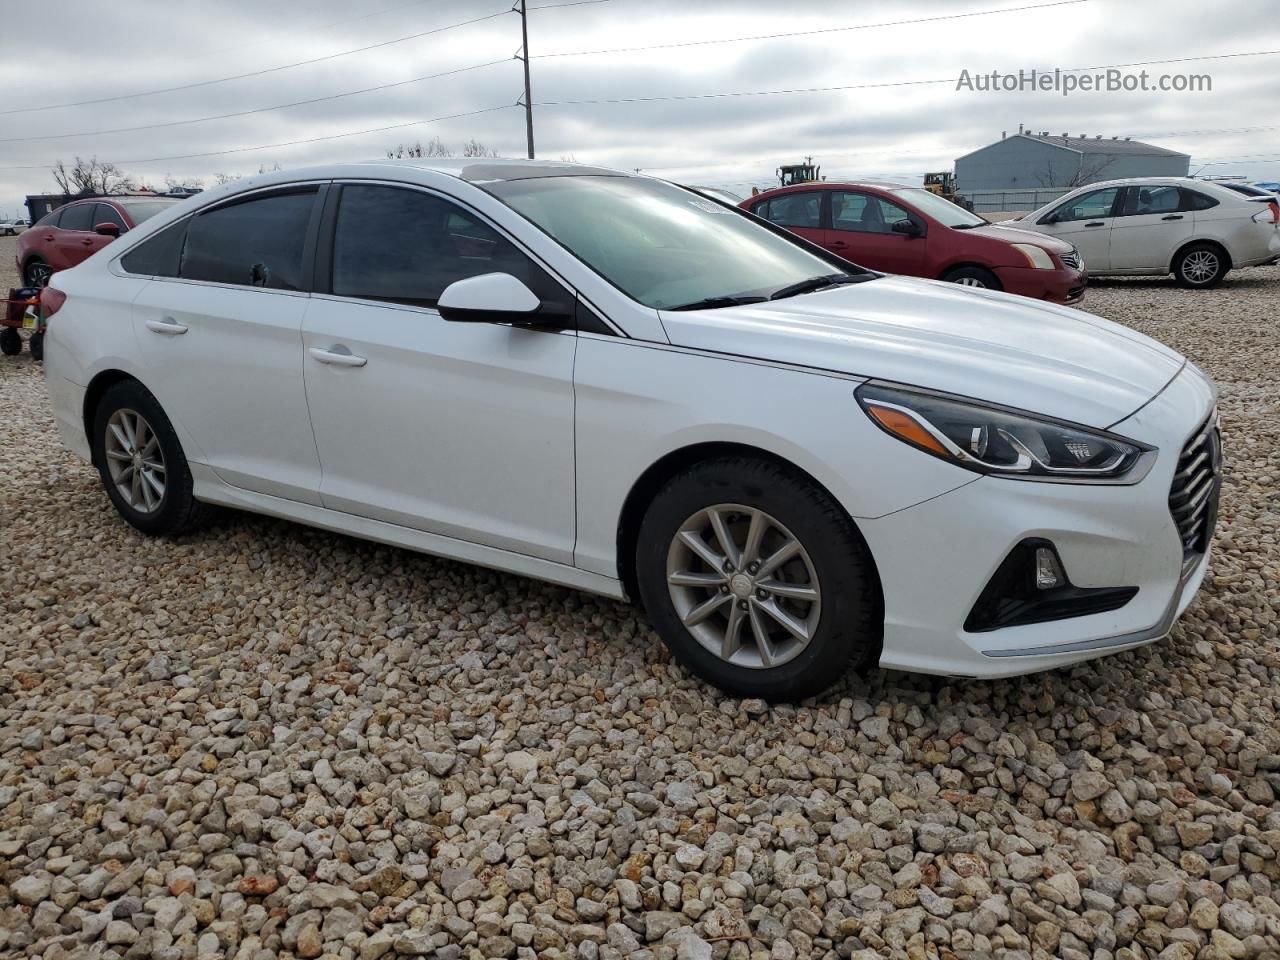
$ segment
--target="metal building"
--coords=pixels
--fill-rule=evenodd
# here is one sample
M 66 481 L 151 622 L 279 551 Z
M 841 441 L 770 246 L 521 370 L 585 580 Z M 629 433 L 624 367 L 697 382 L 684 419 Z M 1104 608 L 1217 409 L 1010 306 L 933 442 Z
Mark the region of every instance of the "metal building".
M 1020 130 L 1016 135 L 1002 136 L 1000 140 L 955 160 L 957 191 L 968 196 L 980 191 L 1045 191 L 1055 189 L 1061 192 L 1092 182 L 1133 177 L 1188 176 L 1190 159 L 1189 155 L 1125 138 L 1094 136 L 1050 136 L 1047 132 L 1033 133 Z

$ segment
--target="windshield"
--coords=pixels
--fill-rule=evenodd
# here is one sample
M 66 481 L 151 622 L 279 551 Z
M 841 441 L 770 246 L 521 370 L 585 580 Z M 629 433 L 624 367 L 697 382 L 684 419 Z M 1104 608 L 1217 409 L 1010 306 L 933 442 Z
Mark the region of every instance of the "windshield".
M 962 227 L 986 225 L 988 221 L 947 200 L 940 196 L 922 188 L 906 188 L 892 191 L 905 201 L 915 206 L 917 210 L 948 226 L 955 227 Z
M 562 176 L 495 182 L 484 188 L 538 226 L 621 291 L 648 307 L 667 309 L 721 299 L 761 298 L 808 279 L 832 276 L 835 266 L 735 211 L 663 181 L 617 176 Z M 848 274 L 862 273 L 849 266 Z
M 147 219 L 168 209 L 173 201 L 161 200 L 132 200 L 115 198 L 115 202 L 119 203 L 128 213 L 135 225 L 139 225 Z

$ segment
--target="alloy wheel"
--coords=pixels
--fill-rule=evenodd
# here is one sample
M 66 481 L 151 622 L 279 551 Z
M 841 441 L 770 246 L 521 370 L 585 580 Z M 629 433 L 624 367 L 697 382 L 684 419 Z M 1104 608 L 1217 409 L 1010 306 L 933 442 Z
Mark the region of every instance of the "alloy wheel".
M 1197 284 L 1207 283 L 1215 277 L 1219 269 L 1219 257 L 1210 250 L 1198 250 L 1188 254 L 1183 263 L 1183 272 L 1188 281 Z
M 105 439 L 105 455 L 110 476 L 123 500 L 133 509 L 141 513 L 154 513 L 163 503 L 166 487 L 166 464 L 158 436 L 144 417 L 135 410 L 121 409 L 114 412 L 108 420 Z
M 26 285 L 30 287 L 46 287 L 54 271 L 48 264 L 41 262 L 36 262 L 28 265 L 26 269 Z
M 821 588 L 814 563 L 800 541 L 776 519 L 762 510 L 737 504 L 721 504 L 698 511 L 681 525 L 668 547 L 666 584 L 675 610 L 687 630 L 704 648 L 726 662 L 753 669 L 768 669 L 787 663 L 804 651 L 816 633 L 821 612 Z
M 976 277 L 964 277 L 954 281 L 960 285 L 981 288 L 986 288 L 986 284 Z

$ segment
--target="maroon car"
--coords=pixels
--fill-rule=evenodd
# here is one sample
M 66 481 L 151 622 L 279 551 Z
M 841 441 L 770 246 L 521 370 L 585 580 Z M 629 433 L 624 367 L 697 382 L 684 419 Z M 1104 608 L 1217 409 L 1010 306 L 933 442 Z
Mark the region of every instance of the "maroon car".
M 771 190 L 743 201 L 739 206 L 793 232 L 851 262 L 877 271 L 928 278 L 999 290 L 1065 305 L 1081 302 L 1088 282 L 1084 263 L 1072 244 L 1036 233 L 997 226 L 921 187 L 879 182 L 834 183 L 822 181 Z
M 78 200 L 57 208 L 19 236 L 16 262 L 25 286 L 44 287 L 53 273 L 76 265 L 117 237 L 165 209 L 178 199 L 155 196 L 124 196 Z

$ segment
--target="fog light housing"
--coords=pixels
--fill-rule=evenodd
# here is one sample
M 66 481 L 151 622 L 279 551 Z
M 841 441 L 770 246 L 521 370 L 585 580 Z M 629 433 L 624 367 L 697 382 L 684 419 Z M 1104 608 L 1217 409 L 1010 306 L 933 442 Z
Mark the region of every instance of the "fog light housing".
M 1124 606 L 1139 591 L 1137 586 L 1083 588 L 1072 585 L 1053 542 L 1042 538 L 1028 538 L 1017 544 L 993 574 L 965 621 L 964 628 L 967 632 L 988 632 L 1006 627 L 1058 620 L 1112 611 Z

